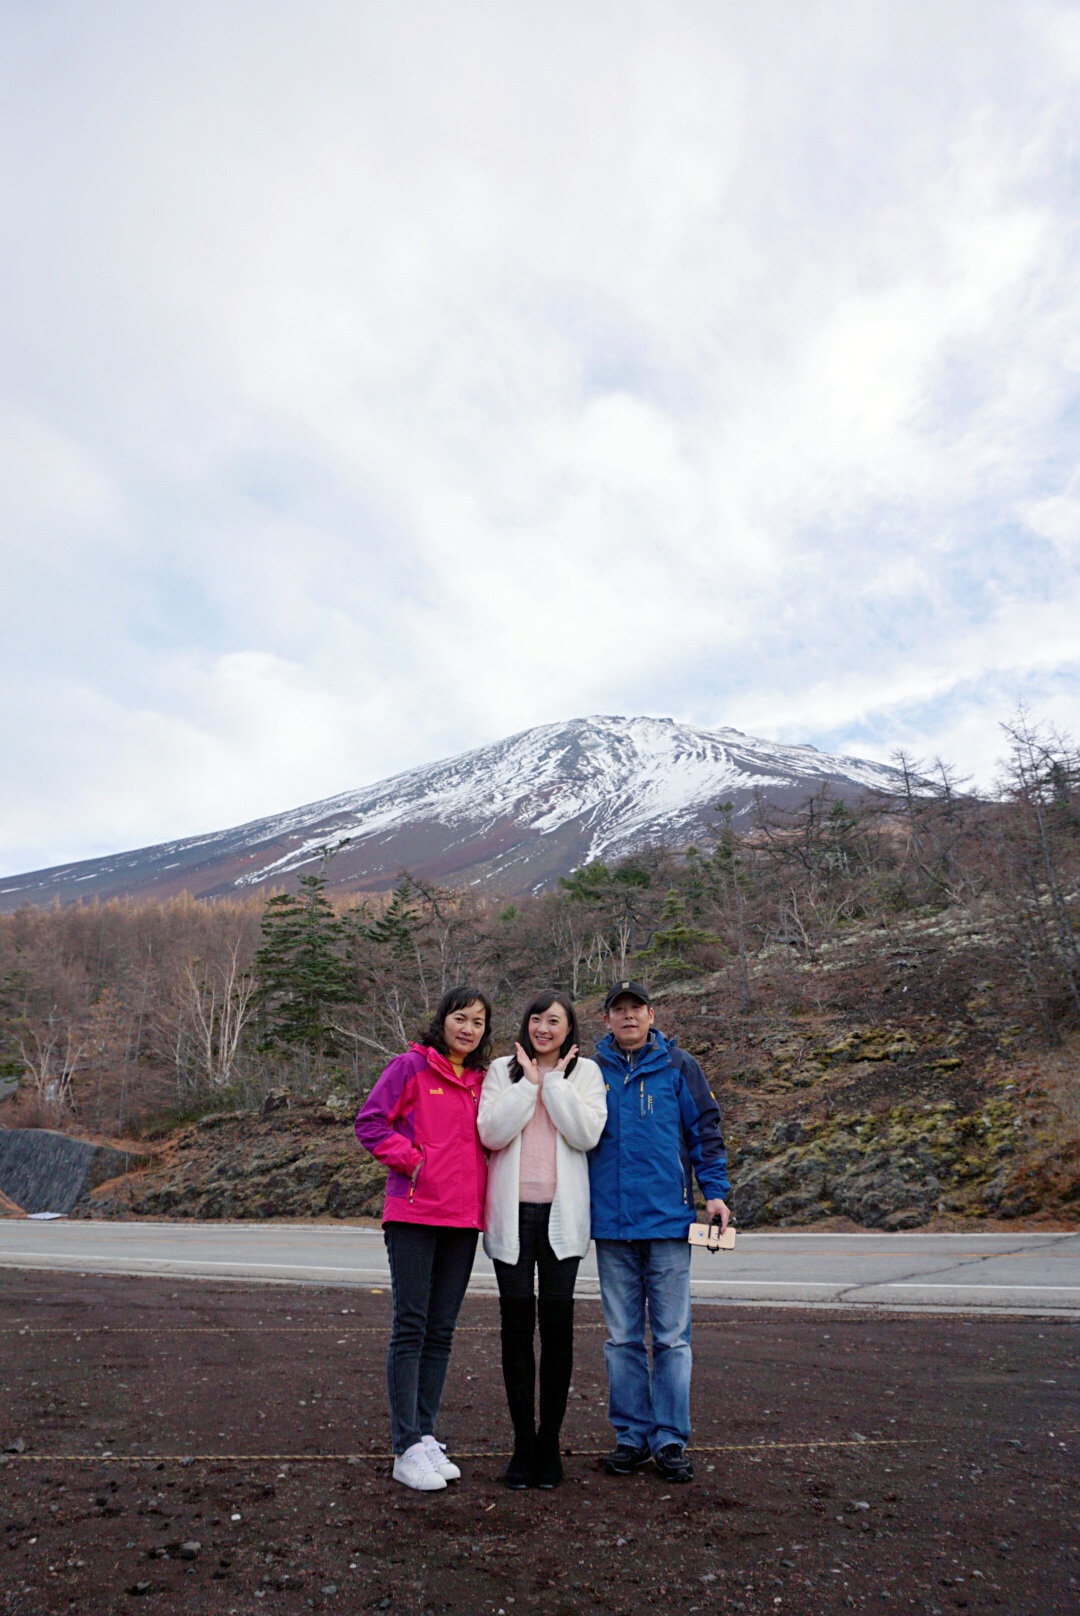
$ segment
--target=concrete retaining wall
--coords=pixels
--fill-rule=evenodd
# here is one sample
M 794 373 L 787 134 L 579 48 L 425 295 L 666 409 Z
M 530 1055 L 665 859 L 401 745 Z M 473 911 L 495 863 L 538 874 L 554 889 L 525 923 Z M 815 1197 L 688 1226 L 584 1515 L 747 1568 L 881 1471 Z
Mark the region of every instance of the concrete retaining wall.
M 49 1212 L 68 1214 L 99 1184 L 144 1164 L 145 1158 L 125 1151 L 70 1137 L 56 1131 L 41 1129 L 2 1129 L 0 1133 L 0 1192 L 26 1213 Z

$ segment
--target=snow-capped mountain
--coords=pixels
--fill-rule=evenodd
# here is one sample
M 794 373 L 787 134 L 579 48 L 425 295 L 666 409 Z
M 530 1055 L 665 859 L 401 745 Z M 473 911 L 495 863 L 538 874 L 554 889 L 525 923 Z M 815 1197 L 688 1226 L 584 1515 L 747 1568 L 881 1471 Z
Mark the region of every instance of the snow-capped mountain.
M 755 739 L 729 727 L 710 731 L 666 719 L 599 716 L 537 727 L 448 760 L 412 769 L 376 784 L 225 831 L 6 879 L 0 885 L 0 906 L 132 894 L 167 896 L 185 890 L 201 897 L 240 895 L 262 886 L 285 886 L 317 861 L 321 847 L 351 838 L 331 864 L 332 886 L 358 890 L 386 890 L 403 868 L 444 884 L 480 883 L 506 893 L 536 890 L 592 858 L 615 859 L 647 844 L 684 845 L 715 827 L 717 802 L 732 801 L 736 816 L 747 813 L 756 793 L 778 804 L 797 804 L 827 780 L 839 796 L 852 798 L 866 791 L 896 791 L 900 776 L 886 765 Z

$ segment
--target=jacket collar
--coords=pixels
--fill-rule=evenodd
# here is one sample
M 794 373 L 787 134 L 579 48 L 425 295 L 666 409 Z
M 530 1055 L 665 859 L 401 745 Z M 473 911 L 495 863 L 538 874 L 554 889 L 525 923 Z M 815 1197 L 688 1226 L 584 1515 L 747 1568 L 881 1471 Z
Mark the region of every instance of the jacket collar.
M 414 1043 L 410 1048 L 424 1057 L 430 1070 L 442 1078 L 468 1088 L 476 1088 L 483 1076 L 483 1071 L 465 1068 L 459 1078 L 449 1060 L 433 1048 Z

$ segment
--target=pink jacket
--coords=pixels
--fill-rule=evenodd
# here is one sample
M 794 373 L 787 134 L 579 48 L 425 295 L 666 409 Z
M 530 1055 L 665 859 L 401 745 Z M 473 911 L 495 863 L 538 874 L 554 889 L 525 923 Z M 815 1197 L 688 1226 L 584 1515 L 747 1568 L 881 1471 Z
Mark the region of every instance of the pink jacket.
M 356 1119 L 355 1130 L 359 1141 L 389 1169 L 382 1221 L 408 1221 L 429 1225 L 483 1229 L 488 1159 L 477 1134 L 476 1114 L 483 1072 L 466 1069 L 459 1079 L 449 1061 L 432 1049 L 412 1044 L 408 1052 L 395 1058 L 383 1071 Z

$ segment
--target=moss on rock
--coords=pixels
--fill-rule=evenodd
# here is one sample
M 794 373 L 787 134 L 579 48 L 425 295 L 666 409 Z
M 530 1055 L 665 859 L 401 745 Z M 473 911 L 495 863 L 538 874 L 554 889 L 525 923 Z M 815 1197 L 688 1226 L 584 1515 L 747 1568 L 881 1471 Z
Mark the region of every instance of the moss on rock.
M 793 1137 L 790 1124 L 774 1128 L 767 1147 L 751 1155 L 744 1151 L 733 1172 L 733 1195 L 742 1226 L 810 1221 L 844 1215 L 867 1227 L 915 1227 L 944 1209 L 983 1215 L 1002 1199 L 998 1185 L 1002 1151 L 1011 1149 L 1020 1120 L 1014 1100 L 1002 1096 L 988 1099 L 978 1112 L 962 1115 L 951 1101 L 919 1107 L 898 1103 L 883 1116 L 874 1112 L 846 1113 L 798 1124 L 798 1135 Z

